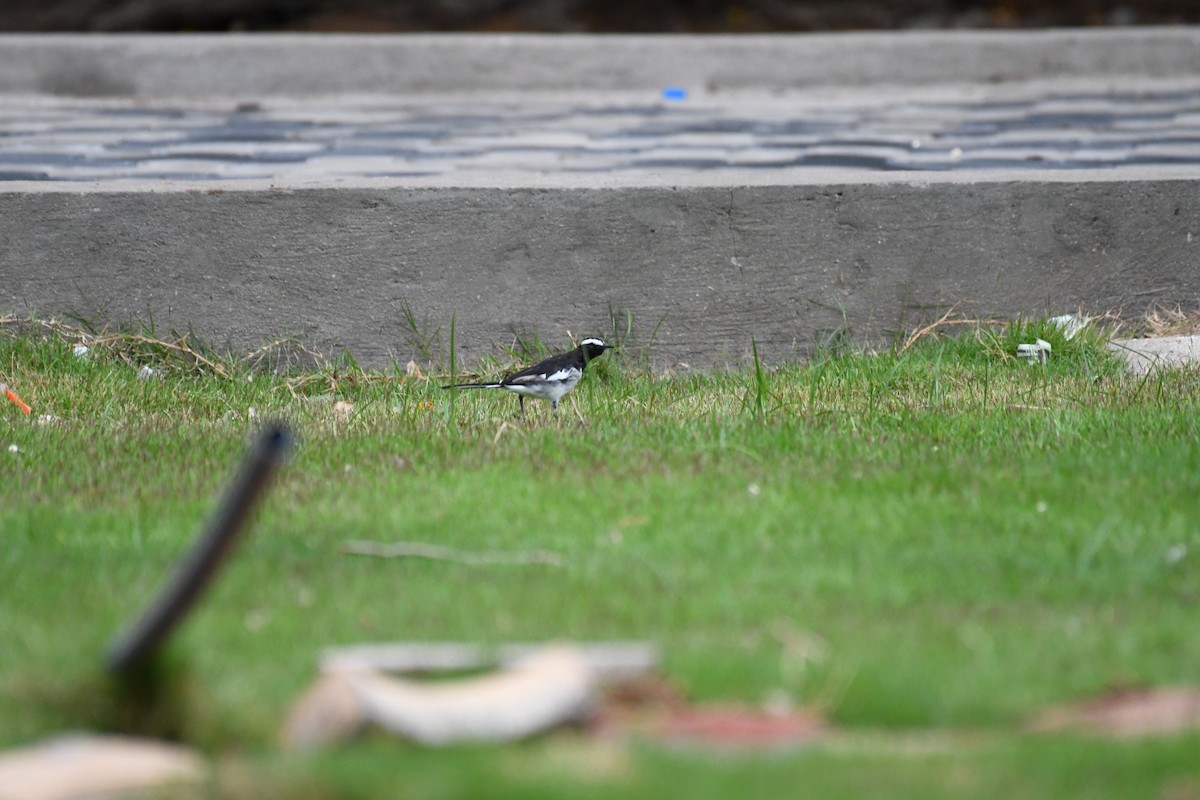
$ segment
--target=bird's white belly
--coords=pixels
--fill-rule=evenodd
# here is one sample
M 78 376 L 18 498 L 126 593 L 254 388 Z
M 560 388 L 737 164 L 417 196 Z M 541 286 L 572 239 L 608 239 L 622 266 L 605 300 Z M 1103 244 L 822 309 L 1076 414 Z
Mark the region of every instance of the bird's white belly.
M 532 384 L 521 384 L 517 383 L 505 384 L 503 388 L 521 395 L 546 399 L 557 402 L 577 385 L 583 373 L 578 370 L 570 370 L 558 380 L 553 380 Z

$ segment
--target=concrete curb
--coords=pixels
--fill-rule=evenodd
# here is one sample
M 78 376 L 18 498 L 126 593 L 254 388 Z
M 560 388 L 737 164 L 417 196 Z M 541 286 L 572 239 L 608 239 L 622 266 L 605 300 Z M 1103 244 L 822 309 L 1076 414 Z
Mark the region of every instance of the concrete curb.
M 682 361 L 703 368 L 746 356 L 752 335 L 772 362 L 800 357 L 839 337 L 880 344 L 956 305 L 965 314 L 989 317 L 1122 308 L 1133 314 L 1155 304 L 1200 305 L 1200 272 L 1196 266 L 1200 227 L 1200 180 L 1084 182 L 984 181 L 963 177 L 936 186 L 913 182 L 775 186 L 668 186 L 625 189 L 445 188 L 309 189 L 296 191 L 40 193 L 0 193 L 1 305 L 21 313 L 73 313 L 90 319 L 155 319 L 160 327 L 192 325 L 203 338 L 247 351 L 276 335 L 300 335 L 324 349 L 349 348 L 366 365 L 418 355 L 402 317 L 405 303 L 447 337 L 453 315 L 461 358 L 478 358 L 519 332 L 559 344 L 572 334 L 606 334 L 629 314 L 643 343 L 658 328 L 653 354 L 658 367 Z

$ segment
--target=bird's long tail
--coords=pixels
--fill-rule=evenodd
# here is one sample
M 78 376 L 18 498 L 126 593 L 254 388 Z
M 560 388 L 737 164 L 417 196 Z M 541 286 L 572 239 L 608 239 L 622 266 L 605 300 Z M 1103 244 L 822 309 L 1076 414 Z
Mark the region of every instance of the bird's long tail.
M 503 385 L 498 382 L 493 383 L 463 383 L 444 385 L 440 388 L 445 389 L 476 389 L 499 388 Z

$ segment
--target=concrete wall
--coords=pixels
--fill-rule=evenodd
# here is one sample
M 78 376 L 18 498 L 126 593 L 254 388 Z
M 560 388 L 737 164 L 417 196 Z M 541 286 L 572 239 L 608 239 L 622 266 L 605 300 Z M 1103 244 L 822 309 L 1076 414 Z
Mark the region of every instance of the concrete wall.
M 662 321 L 653 357 L 658 367 L 682 361 L 701 368 L 746 356 L 752 335 L 773 362 L 803 354 L 843 325 L 860 341 L 883 342 L 958 303 L 962 312 L 983 317 L 1118 308 L 1134 313 L 1155 303 L 1200 307 L 1200 182 L 1161 176 L 1136 180 L 1015 180 L 944 176 L 935 182 L 899 181 L 797 185 L 598 188 L 376 188 L 222 192 L 72 191 L 0 192 L 0 310 L 45 314 L 68 312 L 100 320 L 155 319 L 160 326 L 191 324 L 207 340 L 247 351 L 274 335 L 297 334 L 326 349 L 348 346 L 364 364 L 403 362 L 416 352 L 403 320 L 403 303 L 446 333 L 455 314 L 460 357 L 470 359 L 492 352 L 516 330 L 536 333 L 554 345 L 568 336 L 610 332 L 609 309 L 630 313 L 643 340 Z

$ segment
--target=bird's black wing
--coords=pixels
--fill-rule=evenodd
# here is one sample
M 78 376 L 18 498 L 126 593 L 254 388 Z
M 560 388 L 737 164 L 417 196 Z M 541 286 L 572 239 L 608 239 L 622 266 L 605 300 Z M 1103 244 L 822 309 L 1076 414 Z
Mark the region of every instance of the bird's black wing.
M 546 359 L 522 370 L 507 376 L 502 381 L 502 385 L 519 385 L 533 381 L 539 381 L 548 378 L 556 373 L 579 368 L 577 351 L 569 351 Z

